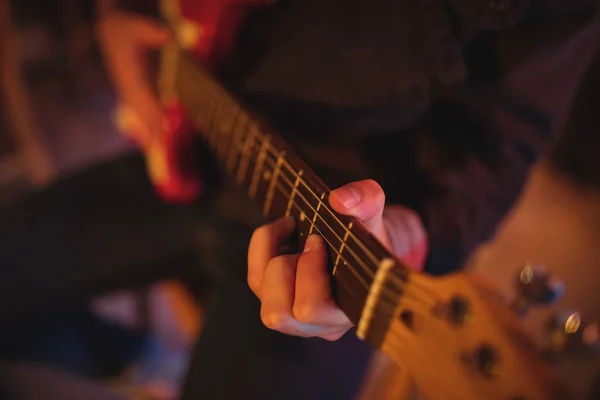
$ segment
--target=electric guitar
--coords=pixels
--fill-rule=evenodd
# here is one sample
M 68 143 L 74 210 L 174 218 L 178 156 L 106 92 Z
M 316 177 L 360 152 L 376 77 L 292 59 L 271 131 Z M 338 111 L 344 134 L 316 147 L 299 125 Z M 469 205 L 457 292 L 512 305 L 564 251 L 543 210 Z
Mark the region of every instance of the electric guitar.
M 526 334 L 516 312 L 533 303 L 550 303 L 558 297 L 561 287 L 548 275 L 526 265 L 517 276 L 518 297 L 512 307 L 472 273 L 457 273 L 440 279 L 412 272 L 358 222 L 334 212 L 328 204 L 329 190 L 310 168 L 275 132 L 248 111 L 220 85 L 211 72 L 227 59 L 228 50 L 233 47 L 237 28 L 248 5 L 235 1 L 206 1 L 181 5 L 175 0 L 162 0 L 161 12 L 176 33 L 178 41 L 162 51 L 159 83 L 159 92 L 166 113 L 165 134 L 160 144 L 146 148 L 148 164 L 158 192 L 168 201 L 188 201 L 201 193 L 197 178 L 178 162 L 194 134 L 199 133 L 211 149 L 227 174 L 255 200 L 266 217 L 292 216 L 297 218 L 300 243 L 310 234 L 319 233 L 327 244 L 338 304 L 355 324 L 357 335 L 407 369 L 424 399 L 463 400 L 526 400 L 568 399 L 572 396 L 559 382 L 551 365 L 541 360 L 542 348 Z M 585 326 L 568 319 L 556 319 L 553 333 L 558 343 L 571 343 L 572 339 L 582 337 Z M 583 349 L 587 342 L 578 340 Z

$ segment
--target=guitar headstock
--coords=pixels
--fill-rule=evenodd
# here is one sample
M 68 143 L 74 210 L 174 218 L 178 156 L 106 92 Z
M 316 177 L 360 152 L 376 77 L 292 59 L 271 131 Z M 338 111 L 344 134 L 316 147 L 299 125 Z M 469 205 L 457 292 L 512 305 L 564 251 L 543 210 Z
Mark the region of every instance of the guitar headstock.
M 472 274 L 462 273 L 440 278 L 412 273 L 403 284 L 389 327 L 381 345 L 382 350 L 408 369 L 424 398 L 439 399 L 491 399 L 514 400 L 518 399 L 537 400 L 557 399 L 565 400 L 571 397 L 558 381 L 548 357 L 568 353 L 590 355 L 600 343 L 597 325 L 584 323 L 578 312 L 567 312 L 555 315 L 547 324 L 548 341 L 542 345 L 531 338 L 523 328 L 521 319 L 527 308 L 551 303 L 560 296 L 564 288 L 560 281 L 534 266 L 526 265 L 515 274 L 514 284 L 518 295 L 512 304 L 481 279 Z M 383 291 L 399 286 L 385 283 Z

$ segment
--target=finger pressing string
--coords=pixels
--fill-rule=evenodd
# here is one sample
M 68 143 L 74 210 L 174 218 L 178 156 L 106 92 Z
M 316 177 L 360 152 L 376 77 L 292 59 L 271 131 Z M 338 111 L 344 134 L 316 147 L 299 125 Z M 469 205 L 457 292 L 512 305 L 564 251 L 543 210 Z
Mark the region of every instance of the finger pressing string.
M 294 219 L 290 217 L 286 217 L 277 220 L 270 224 L 262 226 L 255 231 L 250 241 L 248 252 L 248 283 L 252 291 L 260 298 L 260 294 L 264 276 L 267 265 L 271 259 L 281 254 L 281 244 L 287 240 L 293 234 L 296 224 Z

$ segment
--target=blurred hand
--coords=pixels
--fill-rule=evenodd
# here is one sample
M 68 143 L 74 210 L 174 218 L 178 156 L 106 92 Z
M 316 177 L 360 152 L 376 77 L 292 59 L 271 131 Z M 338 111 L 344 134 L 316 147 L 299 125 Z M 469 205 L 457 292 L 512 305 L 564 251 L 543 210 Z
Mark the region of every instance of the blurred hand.
M 107 11 L 100 14 L 101 18 L 97 26 L 97 35 L 108 72 L 122 102 L 132 110 L 145 132 L 141 133 L 145 136 L 159 134 L 162 128 L 162 115 L 158 99 L 149 80 L 147 59 L 150 52 L 160 48 L 169 42 L 171 35 L 169 30 L 164 26 L 150 19 L 137 15 L 116 11 Z
M 337 340 L 352 327 L 352 324 L 335 302 L 330 289 L 330 277 L 326 266 L 327 258 L 325 243 L 319 235 L 310 235 L 301 254 L 285 255 L 280 253 L 281 244 L 292 234 L 296 225 L 292 218 L 282 218 L 270 224 L 258 228 L 251 238 L 248 254 L 248 285 L 261 301 L 261 317 L 264 324 L 269 328 L 288 334 L 305 337 L 320 337 L 327 340 Z M 424 229 L 418 216 L 411 210 L 401 207 L 394 210 L 392 219 L 384 219 L 385 195 L 380 186 L 372 179 L 351 183 L 331 192 L 329 201 L 332 208 L 339 213 L 357 218 L 384 244 L 399 256 L 408 255 L 415 268 L 421 268 L 426 252 Z

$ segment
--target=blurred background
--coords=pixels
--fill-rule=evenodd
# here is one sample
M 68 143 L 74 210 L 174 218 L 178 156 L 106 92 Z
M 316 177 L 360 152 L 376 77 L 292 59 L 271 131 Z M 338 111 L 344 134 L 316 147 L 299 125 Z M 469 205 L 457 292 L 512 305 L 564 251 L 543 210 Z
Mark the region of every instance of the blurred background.
M 3 1 L 0 25 L 1 40 L 2 104 L 0 115 L 0 196 L 4 203 L 24 193 L 33 186 L 44 185 L 64 174 L 128 149 L 130 145 L 115 132 L 111 117 L 115 99 L 103 70 L 101 59 L 95 40 L 92 22 L 95 1 L 55 0 L 50 2 L 38 0 Z
M 94 0 L 0 0 L 0 207 L 6 207 L 61 178 L 91 165 L 132 150 L 132 145 L 120 136 L 114 127 L 112 113 L 115 106 L 115 98 L 103 68 L 93 29 Z M 141 292 L 124 292 L 112 294 L 95 301 L 88 310 L 64 316 L 21 340 L 18 355 L 33 354 L 30 360 L 42 365 L 46 364 L 56 371 L 72 372 L 127 398 L 175 398 L 180 380 L 185 369 L 190 343 L 172 343 L 182 337 L 178 332 L 198 323 L 198 314 L 189 303 L 188 295 L 172 282 L 152 286 Z M 163 326 L 158 333 L 152 326 L 138 329 L 144 313 L 152 313 L 157 326 Z M 180 319 L 173 317 L 175 308 L 179 310 Z M 138 307 L 141 297 L 146 307 Z M 35 352 L 31 348 L 44 350 Z

